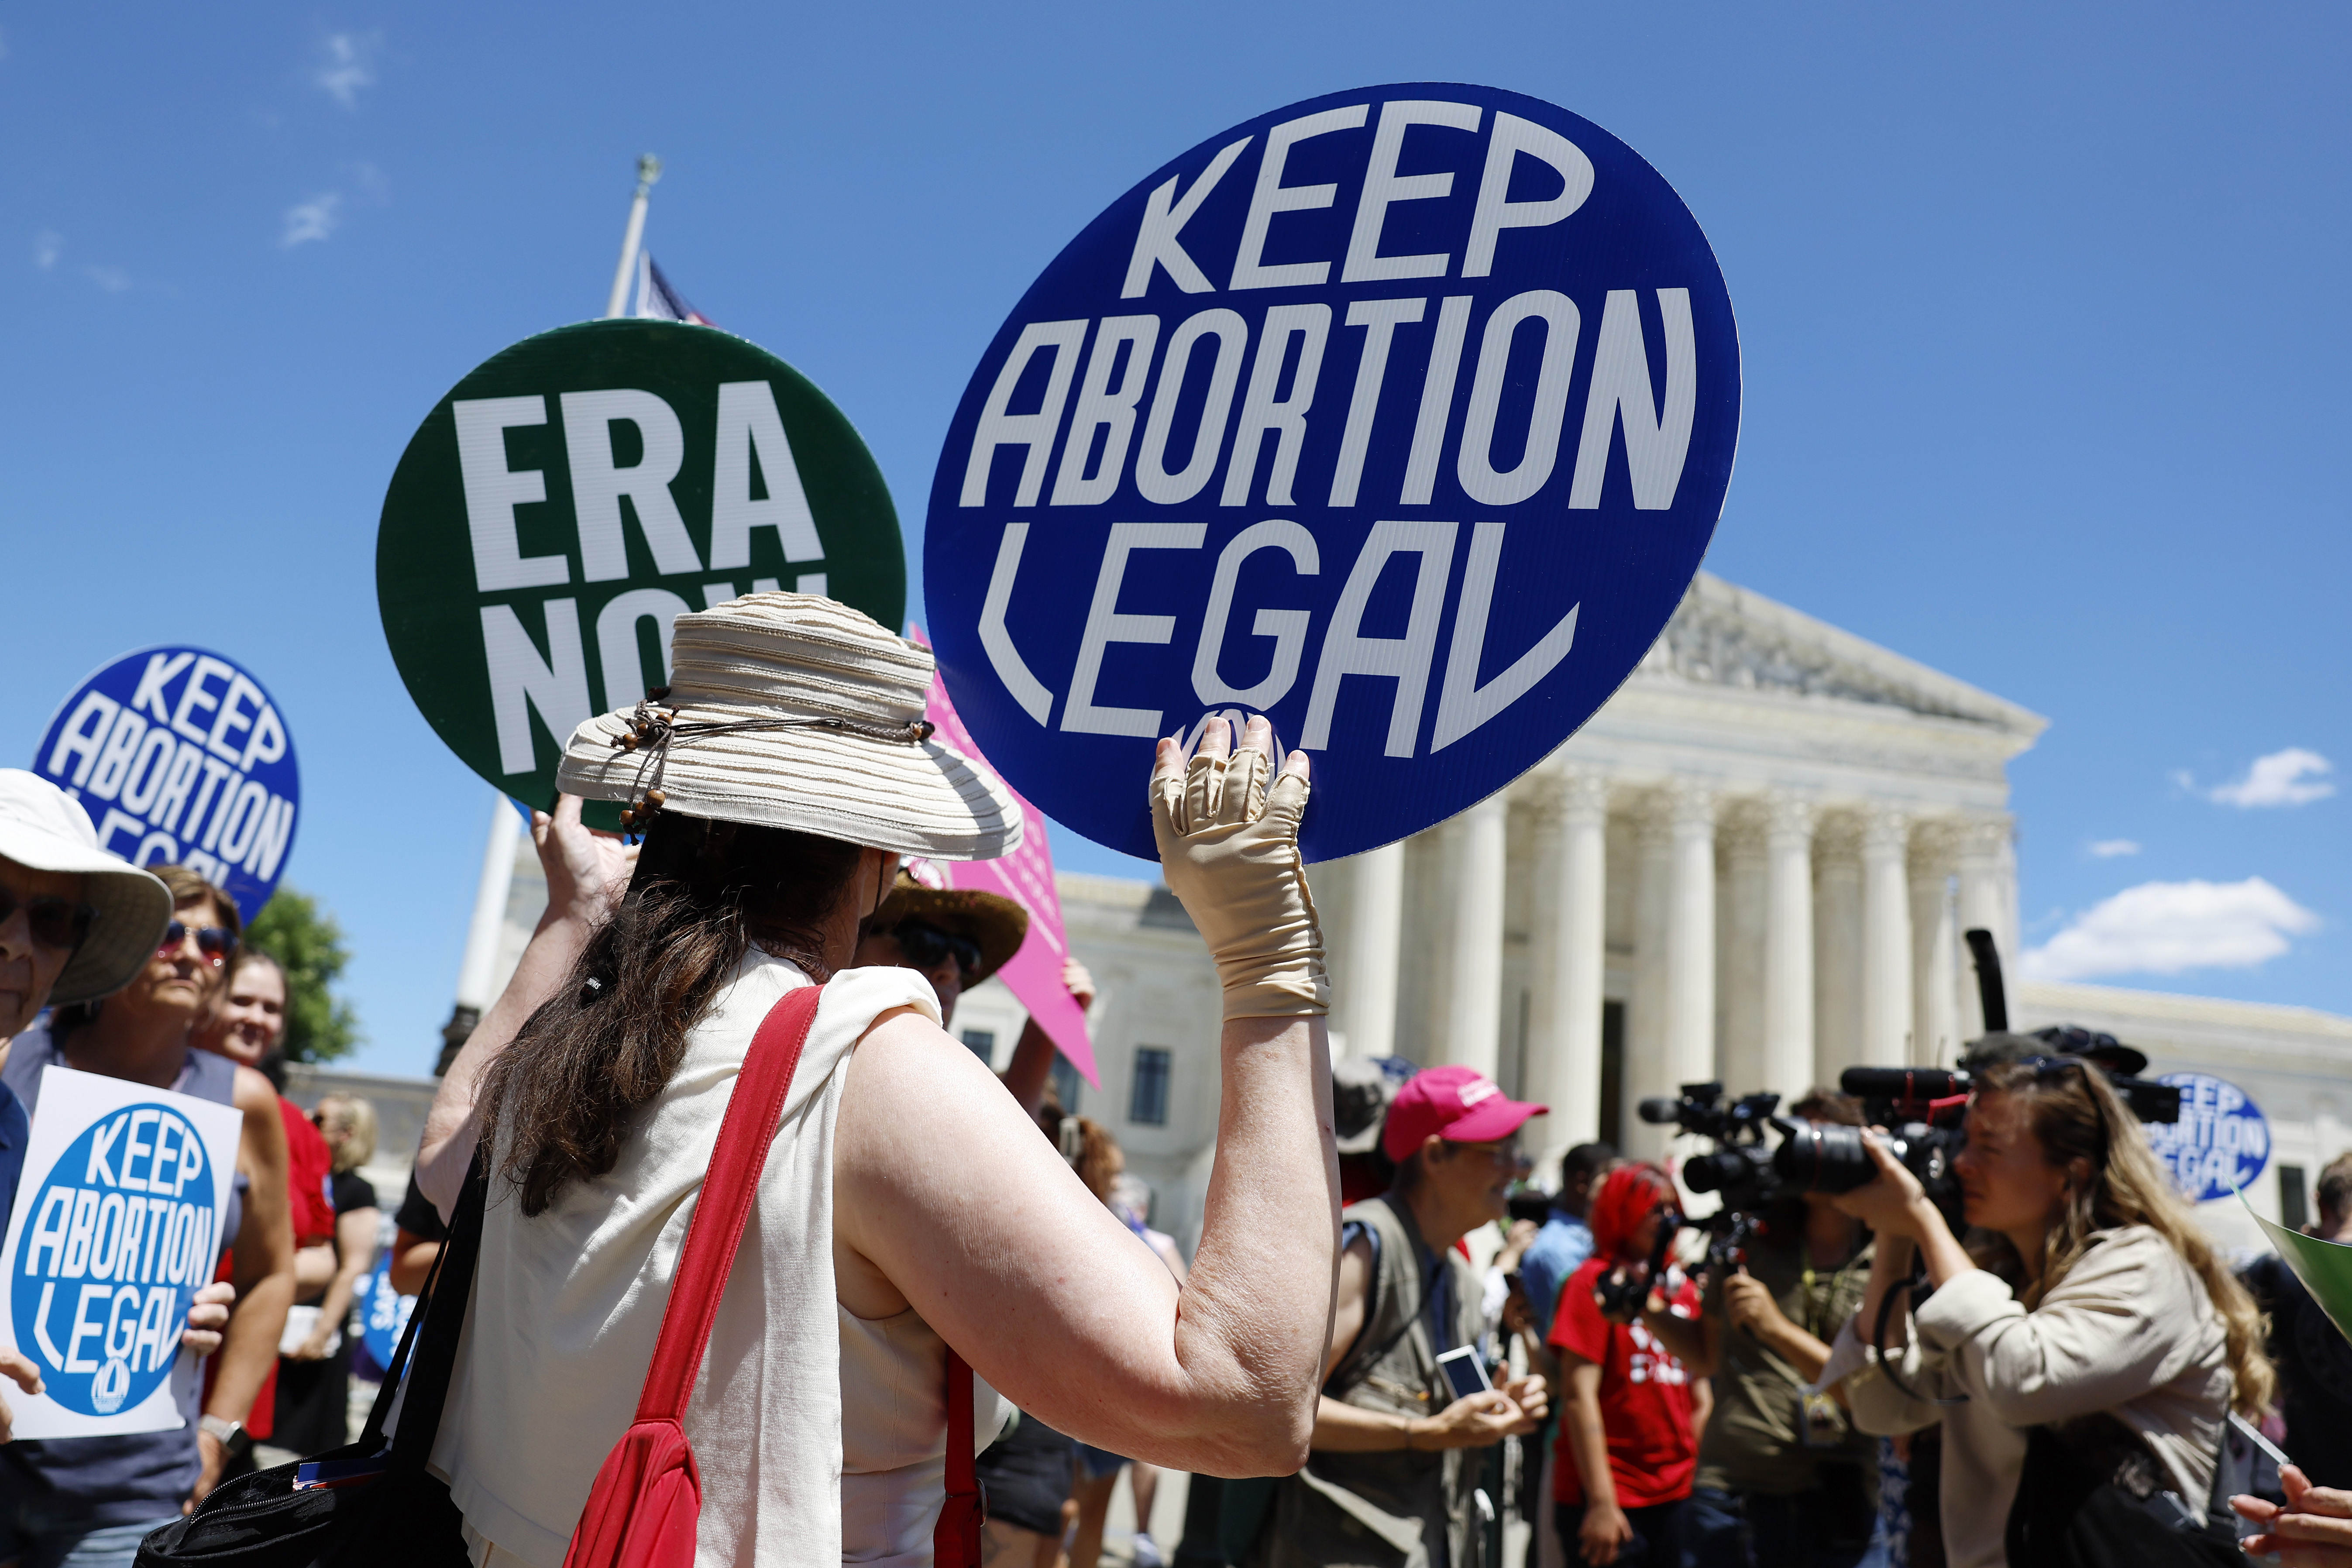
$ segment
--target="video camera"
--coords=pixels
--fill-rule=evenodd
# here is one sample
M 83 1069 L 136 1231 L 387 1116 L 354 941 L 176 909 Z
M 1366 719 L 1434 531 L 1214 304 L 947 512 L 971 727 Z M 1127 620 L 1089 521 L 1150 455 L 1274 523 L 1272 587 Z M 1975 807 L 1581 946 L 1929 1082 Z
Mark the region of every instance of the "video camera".
M 1779 1096 L 1759 1092 L 1726 1103 L 1722 1084 L 1683 1084 L 1680 1098 L 1645 1099 L 1637 1109 L 1642 1121 L 1714 1139 L 1717 1149 L 1684 1162 L 1681 1178 L 1692 1191 L 1721 1193 L 1723 1208 L 1708 1221 L 1710 1265 L 1737 1261 L 1738 1243 L 1759 1229 L 1754 1215 L 1785 1198 L 1809 1192 L 1833 1194 L 1851 1191 L 1874 1180 L 1878 1171 L 1858 1127 L 1793 1121 L 1777 1114 Z M 1961 1226 L 1960 1196 L 1952 1162 L 1963 1142 L 1962 1121 L 1974 1079 L 1969 1070 L 1916 1068 L 1851 1068 L 1841 1074 L 1841 1089 L 1862 1101 L 1866 1123 L 1885 1129 L 1889 1152 L 1917 1179 L 1957 1232 Z M 2106 1036 L 2055 1027 L 2036 1032 L 2054 1058 L 2081 1059 L 2085 1070 L 2100 1070 L 2140 1121 L 2171 1122 L 2179 1120 L 2180 1091 L 2172 1086 L 2110 1069 L 2110 1066 L 2145 1067 L 2145 1058 Z M 1990 931 L 1971 929 L 1965 934 L 1975 962 L 1988 1035 L 2006 1035 L 2008 1021 L 2000 963 Z M 1768 1152 L 1763 1138 L 1767 1128 L 1779 1131 L 1782 1142 Z

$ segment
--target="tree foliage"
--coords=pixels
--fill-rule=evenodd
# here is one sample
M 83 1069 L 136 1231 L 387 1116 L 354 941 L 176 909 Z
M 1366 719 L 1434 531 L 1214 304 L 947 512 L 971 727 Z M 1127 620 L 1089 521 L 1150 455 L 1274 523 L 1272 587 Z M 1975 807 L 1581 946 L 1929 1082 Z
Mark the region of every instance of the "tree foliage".
M 351 1054 L 362 1039 L 358 1020 L 349 1004 L 333 994 L 331 987 L 351 959 L 340 926 L 310 896 L 282 884 L 245 933 L 247 945 L 275 959 L 287 976 L 287 1026 L 281 1047 L 289 1061 L 326 1062 Z

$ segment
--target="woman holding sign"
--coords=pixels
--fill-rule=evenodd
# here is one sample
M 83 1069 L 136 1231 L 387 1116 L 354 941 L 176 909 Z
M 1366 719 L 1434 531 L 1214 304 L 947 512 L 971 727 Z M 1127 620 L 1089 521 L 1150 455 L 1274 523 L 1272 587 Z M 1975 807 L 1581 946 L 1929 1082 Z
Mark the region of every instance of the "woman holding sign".
M 719 1128 L 756 1027 L 788 993 L 824 984 L 683 1427 L 700 1465 L 699 1561 L 714 1564 L 929 1560 L 943 1491 L 950 1347 L 983 1380 L 973 1447 L 994 1438 L 1004 1398 L 1085 1441 L 1157 1463 L 1232 1476 L 1281 1473 L 1303 1459 L 1330 1303 L 1336 1195 L 1320 937 L 1295 842 L 1308 788 L 1302 755 L 1269 781 L 1269 736 L 1255 723 L 1238 751 L 1217 724 L 1191 760 L 1165 741 L 1149 787 L 1167 877 L 1210 943 L 1223 982 L 1223 1109 L 1206 1225 L 1190 1282 L 1181 1287 L 1084 1185 L 975 1056 L 943 1031 L 929 984 L 904 967 L 850 968 L 860 924 L 888 895 L 899 857 L 993 858 L 1016 844 L 1022 815 L 1002 786 L 930 738 L 921 717 L 932 658 L 845 605 L 812 595 L 761 595 L 676 619 L 672 691 L 576 731 L 562 774 L 570 790 L 626 801 L 646 837 L 625 897 L 587 928 L 511 1046 L 474 1037 L 475 1070 L 491 1056 L 479 1113 L 494 1171 L 468 1326 L 435 1451 L 480 1565 L 559 1565 L 606 1454 L 629 1426 Z M 471 1139 L 444 1108 L 427 1139 L 428 1192 L 467 1161 Z M 573 943 L 560 910 L 538 940 Z
M 53 784 L 22 770 L 0 770 L 0 1216 L 13 1211 L 28 1119 L 16 1090 L 52 1058 L 47 1031 L 26 1027 L 49 1005 L 80 1009 L 142 979 L 153 965 L 173 913 L 173 891 L 156 877 L 101 850 L 85 812 Z M 86 1439 L 42 1444 L 9 1443 L 11 1420 L 5 1401 L 0 1405 L 0 1563 L 25 1557 L 127 1564 L 145 1531 L 178 1510 L 196 1477 L 194 1426 L 156 1438 Z M 231 1289 L 217 1284 L 197 1291 L 180 1342 L 201 1357 L 219 1347 Z M 124 1444 L 162 1462 L 145 1467 L 154 1488 L 74 1484 L 122 1454 Z M 38 1366 L 24 1355 L 0 1352 L 0 1371 L 30 1394 L 43 1391 Z

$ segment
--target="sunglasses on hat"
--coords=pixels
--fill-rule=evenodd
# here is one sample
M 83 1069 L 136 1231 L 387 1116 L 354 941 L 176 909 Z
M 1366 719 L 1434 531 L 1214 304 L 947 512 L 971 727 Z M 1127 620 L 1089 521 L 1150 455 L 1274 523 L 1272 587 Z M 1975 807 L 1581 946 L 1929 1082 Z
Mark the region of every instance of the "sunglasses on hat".
M 194 927 L 175 919 L 167 925 L 157 949 L 159 955 L 169 955 L 177 952 L 189 935 L 194 934 L 200 951 L 216 968 L 236 951 L 239 944 L 237 936 L 225 928 L 215 926 Z
M 936 969 L 952 958 L 964 982 L 968 984 L 983 965 L 983 955 L 978 944 L 968 938 L 919 921 L 901 921 L 893 931 L 903 953 L 914 967 L 926 970 Z
M 70 952 L 78 950 L 88 936 L 98 912 L 91 904 L 55 896 L 37 896 L 23 900 L 12 889 L 0 885 L 0 923 L 5 923 L 21 909 L 26 912 L 32 938 L 45 947 Z

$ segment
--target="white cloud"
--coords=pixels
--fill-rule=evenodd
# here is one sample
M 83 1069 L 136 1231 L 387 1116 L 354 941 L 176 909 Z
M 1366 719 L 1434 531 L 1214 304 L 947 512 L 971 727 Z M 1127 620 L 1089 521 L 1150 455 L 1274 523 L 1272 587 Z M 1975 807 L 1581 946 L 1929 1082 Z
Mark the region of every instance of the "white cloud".
M 2204 792 L 2215 803 L 2243 808 L 2301 805 L 2336 794 L 2336 785 L 2326 777 L 2334 771 L 2332 763 L 2316 752 L 2298 747 L 2292 747 L 2255 759 L 2243 778 Z
M 99 287 L 108 293 L 121 293 L 132 288 L 132 281 L 126 270 L 118 267 L 92 265 L 84 268 L 85 274 Z
M 2134 856 L 2141 853 L 2142 846 L 2136 841 L 2123 838 L 2095 841 L 2088 845 L 2088 852 L 2094 857 L 2103 858 Z
M 370 60 L 380 40 L 380 34 L 335 33 L 324 40 L 324 61 L 313 71 L 312 81 L 347 109 L 356 110 L 359 89 L 373 85 L 375 78 Z
M 341 197 L 340 192 L 328 192 L 289 208 L 285 216 L 282 245 L 289 248 L 307 242 L 327 240 L 336 226 Z
M 2264 879 L 2255 876 L 2238 883 L 2150 882 L 2123 890 L 2082 914 L 2049 942 L 2024 953 L 2019 967 L 2025 979 L 2070 980 L 2139 973 L 2169 974 L 2204 967 L 2242 968 L 2257 966 L 2289 951 L 2289 937 L 2316 931 L 2321 920 Z
M 36 267 L 45 269 L 52 268 L 61 254 L 64 237 L 52 230 L 42 230 L 35 237 L 34 258 Z

